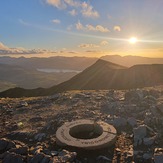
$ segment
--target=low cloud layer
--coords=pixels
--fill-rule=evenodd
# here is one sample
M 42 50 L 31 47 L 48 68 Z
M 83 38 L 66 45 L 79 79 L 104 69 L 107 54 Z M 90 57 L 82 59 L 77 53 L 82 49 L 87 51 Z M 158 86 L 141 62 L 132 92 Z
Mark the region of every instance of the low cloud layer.
M 97 48 L 108 45 L 108 42 L 106 41 L 102 41 L 101 43 L 97 44 L 81 44 L 77 47 L 82 48 L 86 48 L 90 49 Z
M 100 45 L 92 44 L 81 44 L 77 47 L 84 48 L 98 48 L 99 46 Z
M 81 24 L 81 23 L 79 20 L 75 25 L 77 30 L 89 31 L 98 32 L 104 32 L 102 33 L 106 32 L 109 32 L 109 29 L 106 27 L 101 26 L 103 25 L 98 25 L 94 26 L 90 24 L 86 25 Z
M 25 49 L 20 47 L 16 48 L 10 48 L 5 45 L 4 44 L 0 42 L 0 55 L 4 55 L 19 54 L 17 55 L 21 54 L 25 54 L 23 55 L 28 54 L 36 54 L 51 53 L 56 53 L 54 51 L 50 51 L 45 49 Z

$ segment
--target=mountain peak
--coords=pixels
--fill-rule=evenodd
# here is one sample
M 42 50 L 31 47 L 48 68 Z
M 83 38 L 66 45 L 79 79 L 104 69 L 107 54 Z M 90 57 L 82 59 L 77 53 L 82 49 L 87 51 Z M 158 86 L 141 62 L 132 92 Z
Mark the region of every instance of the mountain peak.
M 96 65 L 97 66 L 106 66 L 111 69 L 124 69 L 127 67 L 119 65 L 105 60 L 101 59 L 100 59 L 95 62 L 96 63 L 91 66 L 94 66 Z

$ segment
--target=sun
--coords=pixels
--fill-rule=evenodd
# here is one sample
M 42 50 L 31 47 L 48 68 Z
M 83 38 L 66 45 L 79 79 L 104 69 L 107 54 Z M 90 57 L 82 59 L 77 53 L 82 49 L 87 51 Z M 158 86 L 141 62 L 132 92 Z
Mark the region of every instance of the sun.
M 130 45 L 131 44 L 133 44 L 137 43 L 138 39 L 135 37 L 131 37 L 129 40 Z

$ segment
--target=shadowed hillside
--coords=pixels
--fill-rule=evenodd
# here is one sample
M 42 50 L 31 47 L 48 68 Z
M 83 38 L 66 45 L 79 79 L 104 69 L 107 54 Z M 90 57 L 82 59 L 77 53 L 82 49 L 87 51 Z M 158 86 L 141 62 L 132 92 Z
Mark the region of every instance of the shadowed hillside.
M 34 69 L 25 68 L 20 66 L 13 65 L 3 64 L 0 63 L 0 91 L 5 89 L 6 88 L 17 87 L 15 86 L 20 87 L 28 89 L 32 89 L 36 88 L 41 87 L 47 88 L 60 83 L 69 79 L 77 74 L 76 72 L 71 72 L 63 73 L 65 72 L 55 73 L 47 73 L 38 71 Z
M 141 87 L 152 86 L 163 84 L 163 64 L 145 65 L 138 65 L 128 68 L 109 62 L 102 60 L 98 60 L 96 63 L 91 66 L 69 80 L 58 85 L 47 89 L 38 88 L 40 89 L 27 90 L 19 88 L 12 89 L 5 91 L 1 93 L 0 94 L 1 97 L 15 97 L 30 96 L 34 96 L 51 95 L 55 93 L 70 90 L 97 90 L 102 89 L 100 90 L 111 89 L 128 89 Z

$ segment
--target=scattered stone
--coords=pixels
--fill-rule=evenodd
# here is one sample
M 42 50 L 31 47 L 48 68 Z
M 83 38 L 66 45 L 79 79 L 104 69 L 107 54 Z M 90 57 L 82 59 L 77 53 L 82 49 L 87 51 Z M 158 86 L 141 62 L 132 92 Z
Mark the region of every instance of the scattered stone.
M 10 154 L 7 154 L 3 160 L 3 163 L 24 163 L 23 158 L 19 155 L 12 153 L 8 153 Z
M 43 160 L 44 156 L 44 154 L 42 153 L 38 153 L 40 154 L 36 154 L 31 160 L 31 163 L 39 163 Z
M 140 145 L 144 142 L 142 142 L 143 140 L 143 138 L 145 138 L 147 134 L 147 129 L 145 125 L 142 125 L 138 126 L 139 127 L 133 129 L 134 137 L 134 144 L 135 146 Z
M 144 95 L 143 90 L 131 90 L 133 91 L 129 91 L 125 93 L 125 100 L 130 101 L 131 100 L 137 102 L 143 99 Z
M 157 107 L 162 114 L 163 114 L 163 101 L 162 103 L 158 103 Z
M 23 146 L 25 147 L 13 148 L 8 151 L 16 153 L 17 154 L 24 155 L 28 155 L 28 150 L 29 150 L 27 146 Z
M 146 160 L 151 160 L 152 158 L 152 153 L 144 153 L 143 155 L 143 159 Z
M 154 155 L 154 159 L 155 163 L 162 163 L 163 159 L 163 148 L 155 148 Z
M 10 140 L 3 138 L 1 139 L 0 140 L 0 153 L 8 150 L 12 148 L 15 148 L 16 146 L 14 142 Z
M 27 107 L 28 105 L 28 103 L 24 101 L 23 101 L 19 104 L 22 106 L 23 106 Z
M 35 135 L 35 140 L 40 141 L 42 141 L 45 137 L 46 139 L 46 134 L 44 133 L 37 133 L 39 134 Z
M 128 125 L 127 124 L 127 120 L 124 118 L 119 117 L 115 117 L 113 121 L 113 125 L 116 127 L 120 127 Z
M 133 127 L 137 126 L 137 122 L 135 118 L 133 117 L 131 117 L 127 119 L 128 124 Z
M 163 157 L 163 140 L 162 142 L 163 134 L 163 88 L 156 88 L 148 88 L 126 91 L 116 90 L 118 91 L 104 91 L 106 90 L 98 91 L 69 91 L 51 96 L 46 97 L 24 98 L 19 99 L 1 98 L 0 103 L 0 163 L 4 162 L 9 163 L 20 163 L 25 162 L 30 163 L 34 162 L 45 163 L 59 163 L 63 162 L 82 163 L 94 162 L 99 163 L 109 162 L 116 163 L 118 162 L 123 163 L 130 163 L 134 161 L 136 163 L 142 162 L 147 163 L 152 163 L 154 159 L 154 163 L 162 163 Z M 103 153 L 97 154 L 93 155 L 88 151 L 84 157 L 80 152 L 80 149 L 73 148 L 66 146 L 66 152 L 56 144 L 56 130 L 66 122 L 74 121 L 86 118 L 90 119 L 92 121 L 97 122 L 100 120 L 115 125 L 118 130 L 116 143 L 114 149 L 110 148 Z M 90 131 L 89 136 L 94 135 L 94 132 Z M 74 149 L 75 153 L 69 151 Z M 155 154 L 153 150 L 153 149 L 155 149 Z M 113 152 L 114 154 L 112 159 Z
M 109 162 L 107 163 L 112 162 L 112 159 L 109 159 L 108 157 L 100 155 L 100 156 L 97 157 L 96 161 L 99 162 Z
M 154 144 L 156 137 L 154 136 L 155 137 L 145 138 L 143 140 L 144 145 L 150 146 Z
M 59 152 L 58 156 L 54 156 L 54 157 L 53 161 L 56 162 L 54 161 L 59 162 L 59 161 L 62 162 L 71 162 L 76 158 L 77 154 L 76 152 L 70 152 L 66 150 L 61 150 L 63 151 Z
M 46 154 L 40 163 L 49 163 L 51 159 L 51 157 L 47 155 Z
M 0 152 L 5 150 L 8 144 L 9 143 L 7 139 L 3 138 L 4 139 L 0 139 Z
M 57 156 L 59 152 L 57 151 L 51 151 L 51 156 Z

